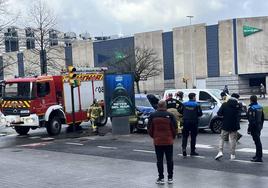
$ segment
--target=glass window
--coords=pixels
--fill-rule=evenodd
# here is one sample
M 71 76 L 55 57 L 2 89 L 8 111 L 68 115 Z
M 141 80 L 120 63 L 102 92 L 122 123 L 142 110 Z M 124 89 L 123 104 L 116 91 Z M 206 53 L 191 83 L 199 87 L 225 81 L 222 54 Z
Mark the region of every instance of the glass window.
M 202 110 L 210 110 L 214 108 L 215 106 L 216 105 L 212 105 L 214 104 L 210 102 L 198 102 Z
M 199 96 L 199 100 L 202 101 L 210 101 L 212 99 L 211 95 L 206 92 L 202 91 L 200 91 Z
M 58 45 L 58 34 L 56 30 L 53 30 L 49 31 L 49 36 L 50 46 L 54 46 Z
M 3 98 L 8 99 L 31 99 L 32 95 L 31 83 L 29 82 L 20 82 L 16 83 L 6 83 L 5 88 L 4 94 Z
M 26 38 L 26 48 L 29 49 L 34 49 L 35 47 L 35 42 L 34 33 L 33 29 L 29 28 L 27 28 L 26 30 L 25 28 Z
M 50 86 L 48 82 L 39 82 L 41 83 L 37 83 L 37 96 L 39 97 L 43 97 L 49 94 L 50 92 Z
M 139 106 L 152 107 L 152 106 L 147 98 L 135 98 L 136 107 L 137 106 Z
M 9 28 L 8 27 L 7 32 L 4 33 L 5 41 L 5 51 L 8 52 L 18 51 L 19 50 L 19 46 L 18 33 L 15 28 Z

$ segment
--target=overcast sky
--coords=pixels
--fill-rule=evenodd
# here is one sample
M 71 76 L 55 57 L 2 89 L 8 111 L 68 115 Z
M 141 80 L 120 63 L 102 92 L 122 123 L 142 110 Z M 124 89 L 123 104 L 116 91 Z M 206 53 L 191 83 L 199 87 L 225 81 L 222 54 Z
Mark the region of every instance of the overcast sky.
M 129 35 L 136 33 L 155 30 L 159 30 L 170 31 L 172 28 L 189 24 L 189 19 L 185 16 L 189 15 L 193 15 L 194 17 L 192 21 L 195 24 L 200 23 L 215 24 L 220 20 L 241 17 L 268 16 L 268 0 L 47 0 L 48 5 L 53 9 L 58 18 L 59 29 L 64 32 L 68 32 L 72 31 L 78 34 L 86 32 L 90 33 L 93 36 L 118 34 Z M 9 6 L 13 11 L 25 13 L 34 0 L 9 0 Z

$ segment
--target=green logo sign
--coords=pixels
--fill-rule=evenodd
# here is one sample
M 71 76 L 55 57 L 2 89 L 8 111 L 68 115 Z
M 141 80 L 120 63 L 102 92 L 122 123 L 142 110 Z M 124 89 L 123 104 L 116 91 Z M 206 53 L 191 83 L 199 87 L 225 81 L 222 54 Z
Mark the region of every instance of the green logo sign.
M 125 58 L 126 56 L 124 53 L 120 52 L 115 52 L 115 58 L 118 62 L 119 61 Z
M 248 26 L 243 26 L 243 31 L 244 37 L 251 35 L 258 32 L 262 31 L 262 29 L 260 29 Z

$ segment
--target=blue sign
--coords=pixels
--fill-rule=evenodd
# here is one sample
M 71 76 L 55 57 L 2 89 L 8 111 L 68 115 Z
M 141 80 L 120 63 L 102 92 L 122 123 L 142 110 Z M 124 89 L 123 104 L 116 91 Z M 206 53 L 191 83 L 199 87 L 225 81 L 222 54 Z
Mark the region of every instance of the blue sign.
M 135 108 L 134 87 L 134 78 L 133 74 L 105 74 L 104 80 L 105 90 L 105 101 L 106 111 L 108 115 L 108 116 L 112 117 L 129 116 L 134 114 L 135 112 Z

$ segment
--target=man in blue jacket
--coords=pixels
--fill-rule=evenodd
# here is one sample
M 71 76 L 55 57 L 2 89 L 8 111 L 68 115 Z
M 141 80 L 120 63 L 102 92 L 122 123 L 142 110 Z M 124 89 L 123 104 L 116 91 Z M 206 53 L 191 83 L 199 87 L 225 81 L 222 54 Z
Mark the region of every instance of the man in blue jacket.
M 186 149 L 187 145 L 187 141 L 190 133 L 191 133 L 191 151 L 190 155 L 193 156 L 200 155 L 195 151 L 196 139 L 198 131 L 198 121 L 199 117 L 203 115 L 200 105 L 196 102 L 196 94 L 194 93 L 190 93 L 188 96 L 190 101 L 183 103 L 182 115 L 183 113 L 183 128 L 182 133 L 183 137 L 182 142 L 182 146 L 183 156 L 186 157 L 187 155 Z
M 253 162 L 262 162 L 262 154 L 263 156 L 262 150 L 262 146 L 260 138 L 262 127 L 263 129 L 264 115 L 262 106 L 257 103 L 257 97 L 256 95 L 252 95 L 250 98 L 250 103 L 247 115 L 248 115 L 248 119 L 249 123 L 248 132 L 252 137 L 254 141 L 256 148 L 256 152 L 255 156 L 250 160 Z

